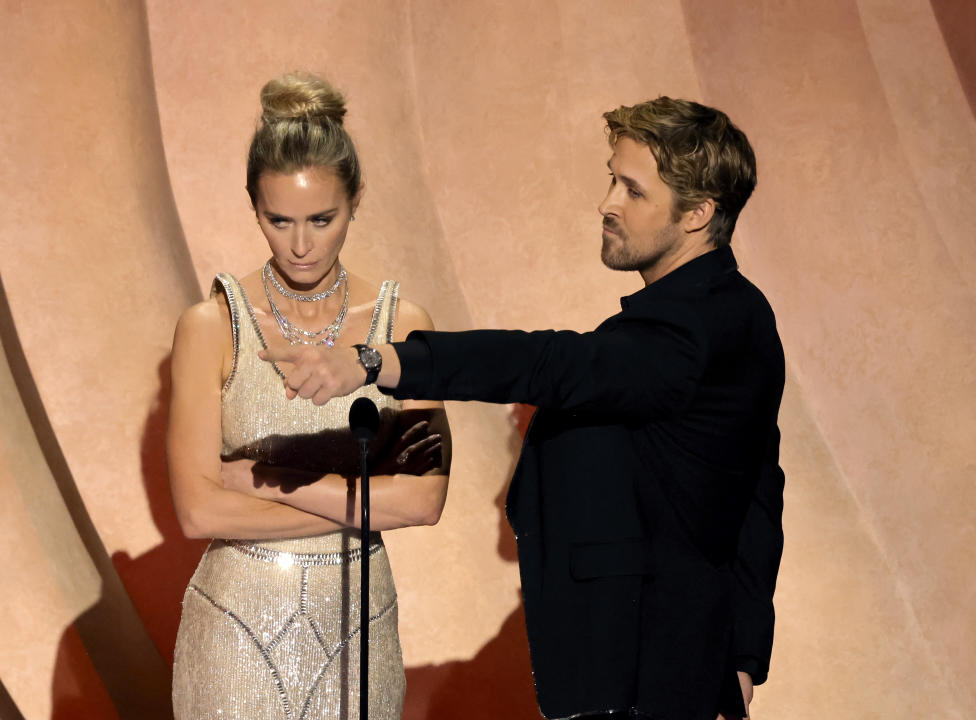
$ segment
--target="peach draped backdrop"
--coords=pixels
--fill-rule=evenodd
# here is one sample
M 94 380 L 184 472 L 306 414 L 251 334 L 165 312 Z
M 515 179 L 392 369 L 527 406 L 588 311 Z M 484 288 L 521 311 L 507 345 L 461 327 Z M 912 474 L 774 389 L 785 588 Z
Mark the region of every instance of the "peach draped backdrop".
M 457 2 L 379 0 L 316 2 L 2 1 L 0 248 L 0 397 L 0 618 L 0 718 L 165 718 L 180 594 L 204 546 L 182 539 L 170 505 L 163 452 L 170 340 L 176 316 L 204 294 L 215 271 L 248 272 L 268 256 L 243 190 L 244 156 L 262 82 L 283 71 L 302 67 L 322 72 L 348 93 L 348 122 L 366 167 L 367 191 L 342 259 L 372 279 L 399 278 L 403 295 L 427 307 L 439 327 L 591 328 L 637 287 L 637 277 L 610 273 L 599 263 L 599 216 L 607 153 L 600 112 L 664 93 L 723 107 L 750 136 L 759 157 L 760 185 L 740 221 L 734 245 L 745 272 L 764 289 L 777 313 L 790 371 L 782 412 L 786 545 L 777 597 L 778 625 L 770 681 L 756 692 L 754 718 L 966 718 L 976 713 L 976 592 L 970 578 L 976 541 L 976 241 L 976 6 L 968 0 L 749 0 Z M 449 502 L 439 526 L 387 533 L 399 589 L 402 641 L 409 676 L 405 718 L 536 718 L 512 539 L 501 509 L 526 417 L 520 408 L 451 404 L 455 459 Z

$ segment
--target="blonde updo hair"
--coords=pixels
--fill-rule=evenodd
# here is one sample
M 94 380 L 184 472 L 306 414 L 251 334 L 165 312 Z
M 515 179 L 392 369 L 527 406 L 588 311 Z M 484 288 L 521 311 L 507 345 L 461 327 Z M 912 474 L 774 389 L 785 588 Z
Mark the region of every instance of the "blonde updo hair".
M 344 96 L 323 79 L 310 73 L 292 72 L 271 80 L 261 89 L 262 115 L 250 145 L 247 163 L 246 188 L 252 203 L 256 204 L 258 179 L 266 172 L 290 174 L 309 167 L 332 170 L 343 184 L 350 199 L 355 196 L 361 186 L 361 167 L 353 142 L 343 126 L 343 118 L 346 112 Z

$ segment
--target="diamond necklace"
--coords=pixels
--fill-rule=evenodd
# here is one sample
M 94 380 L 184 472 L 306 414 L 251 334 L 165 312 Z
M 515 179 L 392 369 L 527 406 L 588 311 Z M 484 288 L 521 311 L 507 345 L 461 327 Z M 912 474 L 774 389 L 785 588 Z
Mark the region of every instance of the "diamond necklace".
M 325 299 L 333 295 L 343 281 L 347 276 L 346 270 L 340 261 L 339 266 L 340 271 L 336 281 L 330 288 L 311 295 L 305 295 L 294 292 L 282 285 L 272 271 L 270 258 L 262 269 L 263 277 L 270 281 L 278 293 L 287 298 L 302 302 L 313 302 Z
M 279 328 L 283 336 L 290 344 L 317 345 L 325 344 L 330 347 L 334 346 L 347 313 L 349 296 L 348 281 L 346 279 L 343 303 L 337 316 L 331 324 L 320 330 L 311 331 L 300 328 L 287 319 L 273 301 L 270 288 L 263 272 L 262 274 L 262 283 L 270 306 Z M 345 278 L 344 269 L 341 278 Z

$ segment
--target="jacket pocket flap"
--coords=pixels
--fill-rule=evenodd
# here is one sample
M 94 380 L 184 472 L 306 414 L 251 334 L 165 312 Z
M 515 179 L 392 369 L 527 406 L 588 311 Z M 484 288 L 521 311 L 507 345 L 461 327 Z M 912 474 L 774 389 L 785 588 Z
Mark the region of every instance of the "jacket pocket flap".
M 574 579 L 579 580 L 613 576 L 650 574 L 651 565 L 649 548 L 645 539 L 634 539 L 574 544 L 571 549 L 570 572 Z

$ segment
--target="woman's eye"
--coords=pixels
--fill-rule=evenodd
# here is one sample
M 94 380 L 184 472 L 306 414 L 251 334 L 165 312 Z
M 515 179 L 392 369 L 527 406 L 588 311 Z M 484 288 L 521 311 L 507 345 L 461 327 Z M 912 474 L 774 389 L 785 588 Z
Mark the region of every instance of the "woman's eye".
M 330 216 L 328 217 L 317 217 L 312 220 L 313 224 L 318 227 L 322 227 L 326 226 L 331 223 L 333 218 Z
M 273 218 L 268 222 L 274 227 L 279 229 L 284 228 L 287 224 L 287 220 L 280 218 Z

